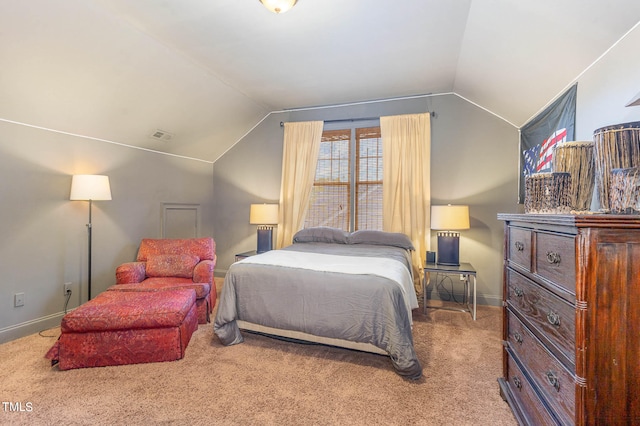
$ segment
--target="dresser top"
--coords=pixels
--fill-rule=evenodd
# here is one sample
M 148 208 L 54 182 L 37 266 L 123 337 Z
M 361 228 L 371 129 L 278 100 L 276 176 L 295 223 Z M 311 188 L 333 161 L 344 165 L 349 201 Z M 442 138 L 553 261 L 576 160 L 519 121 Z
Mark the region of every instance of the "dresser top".
M 623 228 L 636 228 L 640 229 L 640 215 L 633 215 L 595 214 L 522 214 L 498 213 L 497 219 L 510 222 L 521 222 L 541 224 L 581 227 Z

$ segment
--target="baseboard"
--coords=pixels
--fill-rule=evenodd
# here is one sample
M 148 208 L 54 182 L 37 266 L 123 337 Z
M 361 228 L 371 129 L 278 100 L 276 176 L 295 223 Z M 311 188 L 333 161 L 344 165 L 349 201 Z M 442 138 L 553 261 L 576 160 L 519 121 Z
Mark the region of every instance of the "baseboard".
M 60 326 L 61 319 L 65 314 L 63 311 L 50 315 L 0 329 L 0 344 L 4 343 L 23 337 L 45 330 L 46 330 Z
M 477 300 L 479 305 L 482 305 L 497 306 L 501 307 L 502 305 L 503 300 L 501 295 L 478 295 Z

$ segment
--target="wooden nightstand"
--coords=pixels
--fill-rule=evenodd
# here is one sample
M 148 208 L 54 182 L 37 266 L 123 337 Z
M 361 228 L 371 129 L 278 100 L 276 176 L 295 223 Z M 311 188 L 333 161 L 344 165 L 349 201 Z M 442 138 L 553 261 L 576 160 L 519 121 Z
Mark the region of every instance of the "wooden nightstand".
M 249 251 L 241 253 L 235 255 L 235 260 L 236 262 L 246 258 L 249 257 L 253 256 L 257 254 L 257 251 L 255 250 L 251 251 Z

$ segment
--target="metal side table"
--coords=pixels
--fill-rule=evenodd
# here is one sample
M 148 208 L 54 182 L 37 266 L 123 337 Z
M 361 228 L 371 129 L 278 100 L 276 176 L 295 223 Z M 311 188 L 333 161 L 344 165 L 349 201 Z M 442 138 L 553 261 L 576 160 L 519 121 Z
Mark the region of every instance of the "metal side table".
M 471 314 L 474 321 L 476 320 L 476 309 L 477 295 L 476 291 L 477 283 L 476 271 L 470 263 L 465 263 L 461 262 L 459 266 L 446 265 L 434 263 L 426 263 L 424 268 L 423 291 L 423 309 L 426 314 L 427 308 L 436 309 L 452 310 L 456 311 L 467 312 Z M 462 275 L 464 278 L 465 293 L 466 305 L 466 309 L 462 308 L 441 307 L 427 306 L 427 289 L 431 281 L 430 277 L 431 273 L 436 273 L 436 283 L 439 274 Z M 472 305 L 468 304 L 471 298 L 470 276 L 473 278 L 473 294 Z

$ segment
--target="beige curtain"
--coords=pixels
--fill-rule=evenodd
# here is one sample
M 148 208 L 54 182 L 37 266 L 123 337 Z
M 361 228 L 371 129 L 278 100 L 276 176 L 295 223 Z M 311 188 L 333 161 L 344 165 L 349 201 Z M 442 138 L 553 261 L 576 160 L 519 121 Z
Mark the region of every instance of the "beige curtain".
M 421 285 L 426 252 L 430 246 L 430 113 L 384 117 L 380 117 L 381 132 L 383 147 L 383 230 L 390 232 L 400 232 L 409 236 L 416 249 L 413 255 L 414 282 L 416 289 L 423 290 Z
M 284 141 L 281 189 L 279 205 L 279 218 L 277 232 L 276 248 L 281 248 L 291 244 L 294 234 L 302 228 L 306 214 L 310 195 L 314 180 L 323 127 L 323 121 L 284 123 Z

